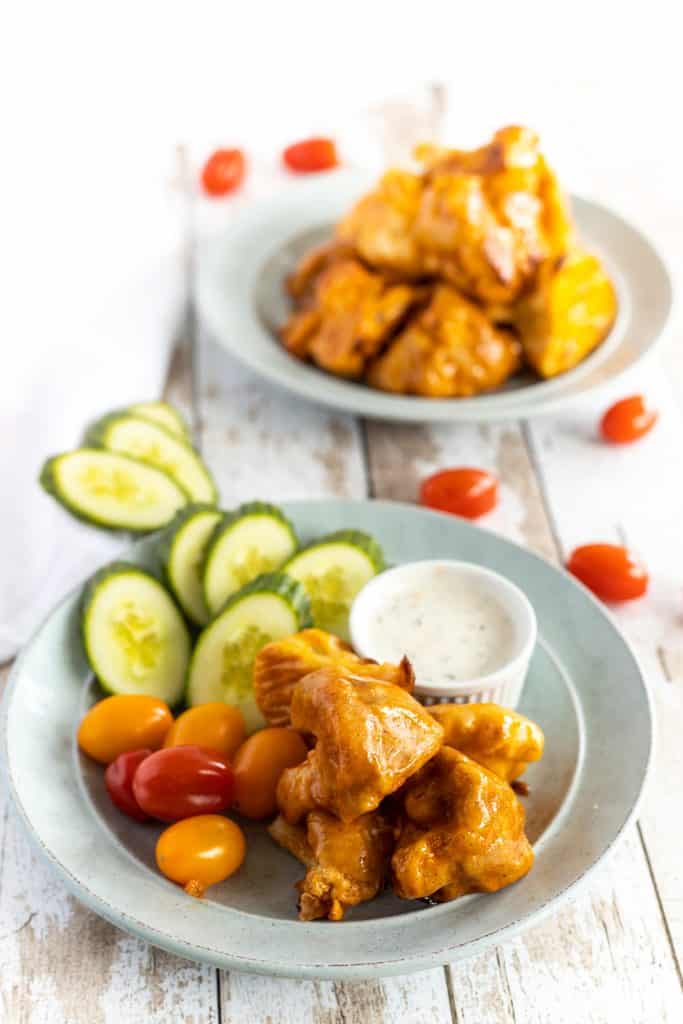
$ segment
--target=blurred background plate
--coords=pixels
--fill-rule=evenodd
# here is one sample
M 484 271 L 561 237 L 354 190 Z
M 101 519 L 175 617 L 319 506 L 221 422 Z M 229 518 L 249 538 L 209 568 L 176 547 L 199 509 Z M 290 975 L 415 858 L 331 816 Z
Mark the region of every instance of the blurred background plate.
M 238 212 L 228 232 L 206 239 L 199 252 L 197 301 L 200 316 L 213 337 L 244 364 L 276 384 L 312 401 L 366 417 L 412 422 L 445 421 L 488 421 L 529 417 L 547 413 L 611 382 L 650 353 L 663 335 L 672 309 L 672 287 L 669 273 L 655 248 L 639 230 L 600 204 L 576 196 L 572 197 L 572 209 L 581 239 L 601 257 L 617 288 L 620 312 L 607 340 L 575 369 L 549 381 L 540 381 L 530 374 L 520 374 L 499 391 L 467 399 L 433 399 L 388 394 L 331 375 L 291 357 L 278 342 L 273 332 L 287 317 L 289 306 L 283 287 L 284 278 L 307 249 L 331 236 L 334 223 L 373 182 L 370 176 L 343 170 L 293 184 L 274 197 Z
M 342 924 L 298 922 L 293 882 L 302 875 L 301 865 L 269 840 L 262 825 L 249 824 L 247 861 L 233 877 L 211 889 L 205 900 L 194 901 L 156 872 L 152 853 L 160 827 L 136 824 L 116 813 L 104 794 L 101 769 L 78 755 L 73 736 L 85 704 L 92 697 L 91 678 L 79 638 L 79 591 L 66 598 L 43 624 L 14 667 L 4 705 L 1 742 L 11 794 L 31 836 L 74 894 L 92 909 L 124 930 L 177 954 L 234 970 L 302 977 L 354 978 L 401 973 L 466 958 L 534 923 L 558 906 L 612 849 L 637 809 L 652 752 L 652 717 L 648 693 L 635 658 L 603 607 L 568 575 L 520 547 L 460 519 L 409 506 L 384 502 L 288 502 L 284 507 L 304 542 L 330 530 L 354 527 L 369 531 L 380 541 L 390 563 L 437 557 L 461 558 L 502 572 L 525 590 L 539 617 L 539 642 L 519 709 L 540 723 L 546 735 L 546 754 L 525 776 L 532 790 L 525 803 L 537 860 L 529 876 L 494 895 L 479 895 L 436 906 L 397 900 L 390 893 L 351 912 Z M 157 543 L 152 537 L 131 547 L 128 557 L 154 569 Z

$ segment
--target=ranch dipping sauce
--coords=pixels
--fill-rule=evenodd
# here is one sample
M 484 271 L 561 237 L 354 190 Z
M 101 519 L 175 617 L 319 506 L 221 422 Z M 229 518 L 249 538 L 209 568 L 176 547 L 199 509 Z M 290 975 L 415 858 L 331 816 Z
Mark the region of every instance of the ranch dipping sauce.
M 457 577 L 441 565 L 420 567 L 406 580 L 387 592 L 383 601 L 379 601 L 367 625 L 367 640 L 378 660 L 397 662 L 405 653 L 412 663 L 418 682 L 439 686 L 462 682 L 490 674 L 500 668 L 513 656 L 515 647 L 515 628 L 510 616 L 497 598 L 475 578 Z
M 411 661 L 415 674 L 415 696 L 427 703 L 438 701 L 490 701 L 514 708 L 520 697 L 536 641 L 537 629 L 535 614 L 527 597 L 512 581 L 493 571 L 471 563 L 448 560 L 429 560 L 404 564 L 385 571 L 372 579 L 358 594 L 351 608 L 350 627 L 352 645 L 361 656 L 379 661 L 396 663 L 405 655 Z

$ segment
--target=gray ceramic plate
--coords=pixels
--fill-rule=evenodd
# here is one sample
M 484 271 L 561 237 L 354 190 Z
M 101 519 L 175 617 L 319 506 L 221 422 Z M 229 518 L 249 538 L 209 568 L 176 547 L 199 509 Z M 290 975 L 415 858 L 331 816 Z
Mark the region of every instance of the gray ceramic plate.
M 304 540 L 336 528 L 359 527 L 377 536 L 391 562 L 440 557 L 466 559 L 502 572 L 524 589 L 536 609 L 540 635 L 520 709 L 542 724 L 547 740 L 545 759 L 527 773 L 532 792 L 526 801 L 529 831 L 538 859 L 528 878 L 498 894 L 469 897 L 435 907 L 400 901 L 388 894 L 351 912 L 342 924 L 297 922 L 293 884 L 302 872 L 296 861 L 269 841 L 262 826 L 248 826 L 248 857 L 239 872 L 200 901 L 191 900 L 152 868 L 157 827 L 132 823 L 115 812 L 104 795 L 101 770 L 81 760 L 74 746 L 74 730 L 90 693 L 90 676 L 79 641 L 77 592 L 66 598 L 43 624 L 14 667 L 5 702 L 2 740 L 12 796 L 31 834 L 71 890 L 91 908 L 120 927 L 176 953 L 226 968 L 301 977 L 354 978 L 405 972 L 467 957 L 531 924 L 550 911 L 587 876 L 614 845 L 635 812 L 649 764 L 652 742 L 652 716 L 647 690 L 633 654 L 602 607 L 569 576 L 521 548 L 454 517 L 389 502 L 292 502 L 285 506 Z M 130 557 L 144 564 L 154 564 L 154 540 L 132 547 Z
M 217 341 L 250 368 L 279 385 L 310 400 L 363 416 L 404 421 L 483 421 L 524 418 L 545 413 L 610 382 L 647 355 L 662 336 L 671 312 L 672 294 L 670 276 L 654 247 L 637 229 L 601 205 L 575 196 L 571 203 L 581 238 L 602 257 L 618 289 L 619 316 L 607 340 L 576 369 L 544 383 L 529 375 L 519 375 L 498 392 L 467 399 L 430 399 L 389 394 L 334 377 L 289 356 L 273 335 L 289 314 L 283 279 L 306 249 L 330 236 L 333 225 L 372 181 L 365 176 L 343 171 L 298 183 L 274 198 L 249 208 L 237 218 L 229 232 L 207 241 L 200 251 L 197 300 L 201 317 Z

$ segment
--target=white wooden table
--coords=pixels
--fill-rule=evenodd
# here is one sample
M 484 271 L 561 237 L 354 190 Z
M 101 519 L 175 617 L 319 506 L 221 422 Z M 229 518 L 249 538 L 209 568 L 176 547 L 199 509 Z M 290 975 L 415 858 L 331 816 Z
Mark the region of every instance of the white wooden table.
M 416 975 L 361 983 L 297 982 L 222 972 L 176 959 L 114 929 L 72 900 L 45 864 L 33 852 L 0 789 L 0 1021 L 4 1024 L 127 1024 L 133 1022 L 348 1024 L 451 1022 L 459 1024 L 659 1024 L 682 1021 L 683 867 L 681 819 L 683 692 L 683 487 L 681 476 L 683 365 L 672 343 L 665 354 L 666 375 L 658 366 L 618 387 L 616 395 L 644 389 L 661 410 L 661 420 L 651 437 L 624 450 L 604 447 L 596 440 L 596 420 L 611 395 L 552 419 L 487 426 L 400 427 L 330 414 L 272 389 L 236 365 L 199 330 L 191 330 L 175 357 L 166 393 L 192 420 L 197 441 L 218 481 L 224 506 L 258 497 L 268 500 L 336 496 L 414 501 L 420 479 L 436 468 L 465 463 L 494 469 L 503 484 L 500 507 L 482 524 L 560 563 L 578 542 L 624 539 L 642 555 L 652 574 L 648 597 L 616 611 L 618 621 L 638 653 L 653 690 L 659 718 L 656 770 L 638 823 L 585 890 L 537 928 L 464 964 L 440 967 Z M 650 193 L 649 217 L 672 255 L 680 255 L 681 220 L 662 199 Z M 596 198 L 614 199 L 610 167 L 593 183 Z M 626 185 L 615 201 L 627 200 Z

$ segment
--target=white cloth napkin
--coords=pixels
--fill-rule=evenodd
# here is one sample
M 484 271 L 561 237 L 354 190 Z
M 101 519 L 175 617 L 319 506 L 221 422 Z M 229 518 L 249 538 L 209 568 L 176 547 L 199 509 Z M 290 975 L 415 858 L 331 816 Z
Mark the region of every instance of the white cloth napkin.
M 184 308 L 182 265 L 179 252 L 149 273 L 133 278 L 123 272 L 117 289 L 103 296 L 83 295 L 68 326 L 59 324 L 42 338 L 35 338 L 12 353 L 11 370 L 0 375 L 0 478 L 2 482 L 0 522 L 0 662 L 13 656 L 57 600 L 98 566 L 118 553 L 128 540 L 123 536 L 92 528 L 70 517 L 38 486 L 37 477 L 46 456 L 78 445 L 85 426 L 104 412 L 137 401 L 157 398 L 162 391 L 170 350 Z
M 62 178 L 60 196 L 44 196 L 40 219 L 33 208 L 33 221 L 42 225 L 35 239 L 20 221 L 17 235 L 30 251 L 30 264 L 15 303 L 18 313 L 0 367 L 0 664 L 14 655 L 62 595 L 131 543 L 127 535 L 111 534 L 75 520 L 38 486 L 37 478 L 45 457 L 77 446 L 88 423 L 109 410 L 160 396 L 172 347 L 187 296 L 182 266 L 183 243 L 187 244 L 187 208 L 178 182 L 173 188 L 168 160 L 171 147 L 159 162 L 163 167 L 135 164 L 133 175 L 128 157 L 108 167 L 109 179 L 95 181 L 89 193 L 87 179 Z M 430 86 L 360 115 L 350 115 L 335 131 L 345 162 L 378 170 L 384 161 L 404 158 L 417 139 L 436 135 L 443 97 Z M 222 201 L 202 200 L 197 192 L 192 221 L 198 236 L 228 229 L 240 208 L 294 182 L 280 164 L 277 147 L 269 142 L 249 151 L 249 174 L 239 194 Z

